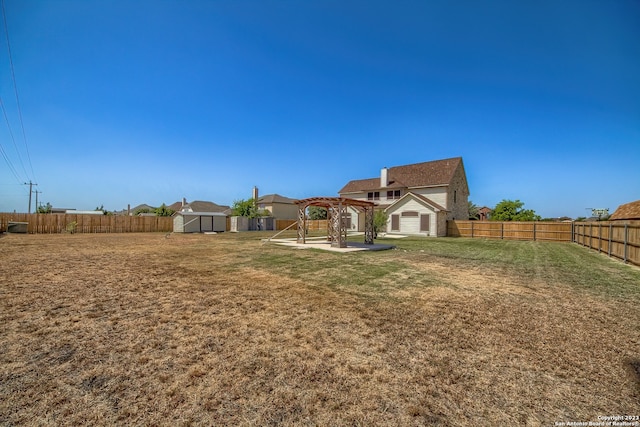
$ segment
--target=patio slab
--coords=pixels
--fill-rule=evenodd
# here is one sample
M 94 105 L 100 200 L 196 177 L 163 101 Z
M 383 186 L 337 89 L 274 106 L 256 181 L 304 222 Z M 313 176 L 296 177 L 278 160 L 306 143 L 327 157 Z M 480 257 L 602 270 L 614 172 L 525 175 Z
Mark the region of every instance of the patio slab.
M 296 239 L 271 239 L 269 242 L 285 246 L 293 247 L 299 249 L 317 249 L 335 252 L 345 252 L 368 251 L 377 251 L 393 249 L 396 246 L 387 244 L 367 244 L 355 242 L 347 242 L 347 247 L 344 248 L 332 247 L 330 242 L 325 239 L 323 241 L 307 239 L 307 243 L 299 244 Z

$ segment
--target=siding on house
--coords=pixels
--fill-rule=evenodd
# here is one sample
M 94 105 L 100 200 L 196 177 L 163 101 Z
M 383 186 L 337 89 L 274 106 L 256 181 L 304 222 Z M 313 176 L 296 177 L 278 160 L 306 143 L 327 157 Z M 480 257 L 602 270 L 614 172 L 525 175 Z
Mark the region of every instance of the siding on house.
M 439 236 L 446 235 L 446 211 L 442 210 L 437 207 L 431 207 L 424 201 L 419 199 L 419 195 L 408 194 L 401 200 L 386 209 L 389 216 L 387 227 L 388 232 L 398 232 L 402 234 L 413 234 L 429 236 Z M 422 218 L 428 214 L 428 230 L 424 230 L 425 227 L 420 225 L 426 220 Z M 442 231 L 442 224 L 444 224 L 444 235 Z
M 451 219 L 468 219 L 468 206 L 469 190 L 462 158 L 453 158 L 382 169 L 379 177 L 349 181 L 339 192 L 340 196 L 361 200 L 373 201 L 377 207 L 400 215 L 393 220 L 398 226 L 423 235 L 442 236 L 446 235 L 446 220 Z M 401 202 L 408 194 L 412 201 L 422 207 L 417 210 L 419 216 L 401 215 L 403 211 L 413 212 L 409 201 Z M 429 214 L 429 228 L 427 232 L 424 226 L 420 227 L 427 219 L 422 220 L 420 216 Z M 378 197 L 371 198 L 376 192 Z M 394 191 L 389 196 L 388 191 Z M 400 192 L 399 198 L 396 192 Z M 387 226 L 391 227 L 391 221 Z
M 298 209 L 294 202 L 296 200 L 276 194 L 261 196 L 257 201 L 257 205 L 260 210 L 267 210 L 270 212 L 271 216 L 277 219 L 297 219 Z

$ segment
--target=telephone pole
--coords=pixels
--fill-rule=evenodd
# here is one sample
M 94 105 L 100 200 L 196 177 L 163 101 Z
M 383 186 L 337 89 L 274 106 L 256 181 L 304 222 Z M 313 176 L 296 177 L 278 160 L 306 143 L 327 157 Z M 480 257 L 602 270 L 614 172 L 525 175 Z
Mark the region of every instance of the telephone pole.
M 32 194 L 33 190 L 32 188 L 35 184 L 35 186 L 39 185 L 36 183 L 32 183 L 31 179 L 28 183 L 24 183 L 24 185 L 29 185 L 29 204 L 28 213 L 31 213 L 31 206 Z
M 37 190 L 35 190 L 36 198 L 35 200 L 36 212 L 38 212 L 38 208 L 40 207 L 38 201 L 38 194 L 42 194 L 42 192 Z

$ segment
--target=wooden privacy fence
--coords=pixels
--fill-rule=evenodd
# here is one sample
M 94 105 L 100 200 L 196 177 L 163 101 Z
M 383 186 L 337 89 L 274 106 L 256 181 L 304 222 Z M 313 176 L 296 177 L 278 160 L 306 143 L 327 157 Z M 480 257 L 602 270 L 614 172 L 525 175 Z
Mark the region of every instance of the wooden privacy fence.
M 327 220 L 307 220 L 306 223 L 307 229 L 311 231 L 327 230 Z M 276 230 L 279 231 L 283 230 L 288 227 L 297 222 L 297 220 L 276 220 Z
M 456 220 L 447 222 L 447 236 L 456 237 L 489 238 L 513 240 L 530 240 L 551 241 L 572 242 L 572 223 L 558 222 L 518 222 L 514 221 L 510 222 L 488 221 L 465 221 Z
M 173 232 L 173 217 L 143 216 L 131 216 L 76 214 L 38 214 L 16 213 L 0 213 L 0 232 L 6 232 L 9 222 L 27 222 L 27 232 L 32 234 L 65 233 L 113 233 L 136 232 Z
M 533 240 L 544 241 L 573 242 L 624 261 L 640 266 L 640 221 L 576 222 L 569 223 L 563 222 L 509 222 L 487 221 L 462 221 L 456 220 L 447 222 L 448 237 L 489 238 L 511 240 Z
M 616 221 L 606 221 L 608 222 L 574 223 L 573 241 L 579 244 L 606 254 L 610 256 L 636 265 L 640 265 L 640 221 L 632 221 L 628 222 Z

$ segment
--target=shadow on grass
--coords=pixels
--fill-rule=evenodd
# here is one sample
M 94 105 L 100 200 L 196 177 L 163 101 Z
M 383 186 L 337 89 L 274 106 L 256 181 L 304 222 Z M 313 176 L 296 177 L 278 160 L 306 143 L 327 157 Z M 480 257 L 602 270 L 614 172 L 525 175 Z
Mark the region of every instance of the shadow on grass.
M 628 362 L 629 367 L 631 368 L 631 372 L 634 377 L 638 390 L 639 392 L 640 390 L 640 359 L 633 359 Z

